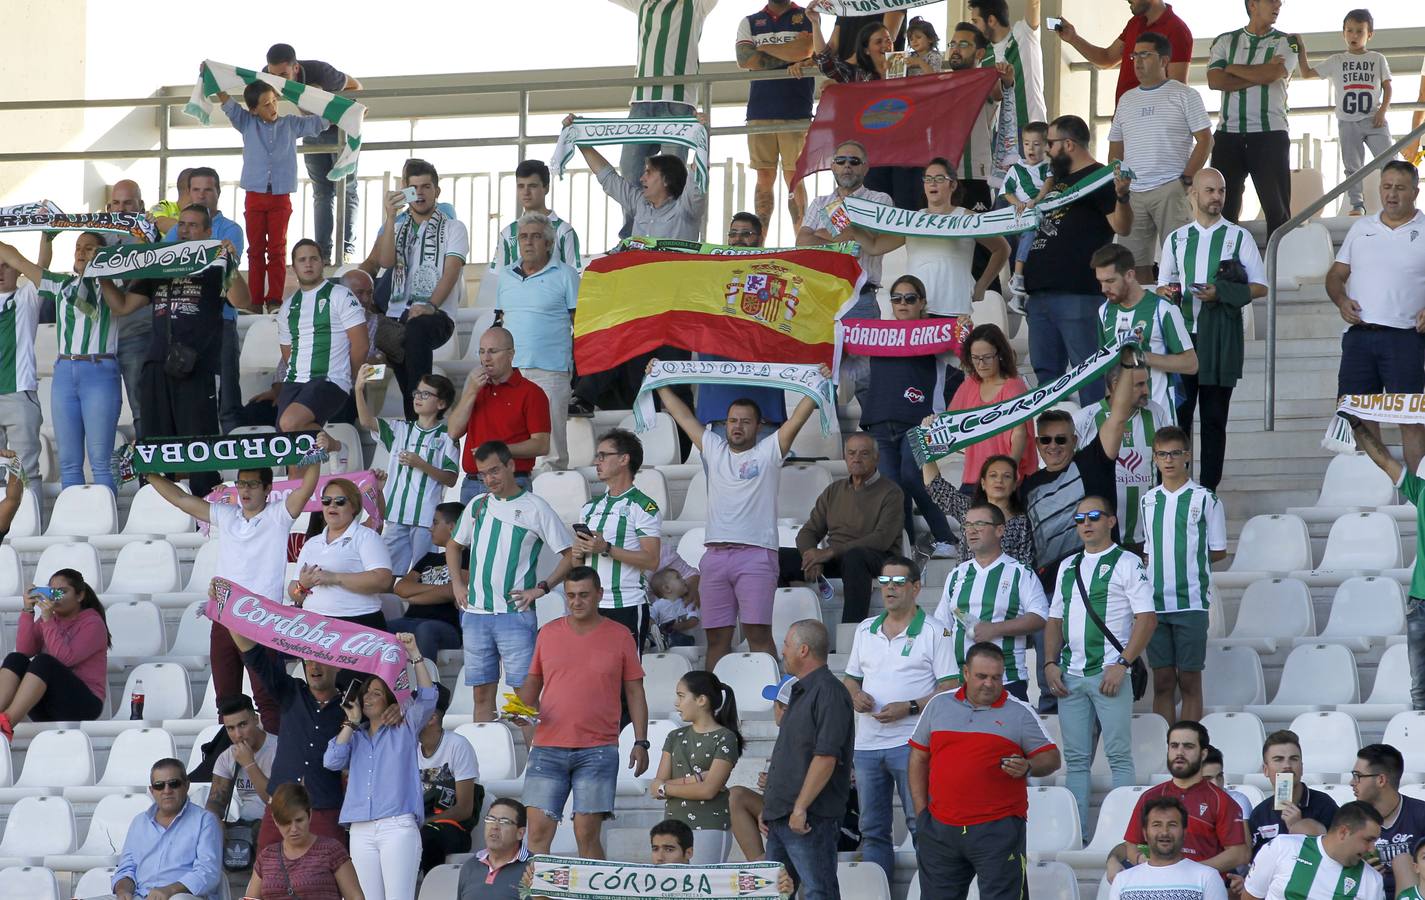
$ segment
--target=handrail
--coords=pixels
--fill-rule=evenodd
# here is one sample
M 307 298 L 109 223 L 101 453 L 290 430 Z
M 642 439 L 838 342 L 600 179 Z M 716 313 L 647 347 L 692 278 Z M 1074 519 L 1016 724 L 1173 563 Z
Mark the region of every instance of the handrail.
M 1275 422 L 1276 377 L 1277 261 L 1280 244 L 1287 233 L 1303 224 L 1333 201 L 1351 188 L 1362 183 L 1370 174 L 1381 170 L 1388 164 L 1408 145 L 1420 140 L 1425 133 L 1425 121 L 1399 140 L 1387 150 L 1294 215 L 1269 236 L 1266 248 L 1265 261 L 1267 288 L 1265 367 L 1265 385 L 1263 411 L 1263 426 L 1265 431 L 1273 431 Z

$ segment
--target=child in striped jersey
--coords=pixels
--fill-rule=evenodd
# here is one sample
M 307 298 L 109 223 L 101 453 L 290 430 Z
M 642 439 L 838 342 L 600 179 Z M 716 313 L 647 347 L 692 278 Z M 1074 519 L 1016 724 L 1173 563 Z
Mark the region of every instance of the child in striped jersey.
M 390 455 L 384 494 L 386 521 L 382 534 L 391 557 L 392 571 L 406 573 L 413 562 L 430 551 L 432 518 L 445 488 L 453 487 L 458 480 L 457 446 L 448 433 L 443 417 L 455 397 L 455 389 L 449 378 L 436 374 L 425 375 L 411 395 L 417 415 L 414 420 L 378 419 L 373 413 L 364 393 L 374 367 L 364 365 L 358 375 L 354 392 L 359 422 Z
M 1022 158 L 1011 165 L 1003 186 L 1003 199 L 1019 213 L 1031 208 L 1054 187 L 1046 153 L 1048 124 L 1040 120 L 1026 124 L 1021 137 Z M 1011 294 L 1023 298 L 1023 269 L 1032 241 L 1029 234 L 1016 235 L 1011 284 Z
M 1412 848 L 1408 864 L 1403 862 L 1394 866 L 1397 884 L 1401 879 L 1401 867 L 1407 868 L 1414 877 L 1415 881 L 1412 886 L 1400 889 L 1396 894 L 1396 900 L 1425 900 L 1421 892 L 1421 885 L 1425 883 L 1425 859 L 1422 859 L 1422 849 L 1425 849 L 1425 837 L 1417 840 Z

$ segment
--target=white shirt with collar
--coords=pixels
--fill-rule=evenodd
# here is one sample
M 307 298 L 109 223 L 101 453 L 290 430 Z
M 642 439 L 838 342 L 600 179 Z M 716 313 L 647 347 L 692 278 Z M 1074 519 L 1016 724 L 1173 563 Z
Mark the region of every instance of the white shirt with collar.
M 1337 254 L 1335 261 L 1350 266 L 1350 274 L 1346 287 L 1347 295 L 1360 306 L 1362 323 L 1414 330 L 1416 315 L 1425 305 L 1425 213 L 1417 209 L 1411 220 L 1393 229 L 1383 223 L 1381 213 L 1363 217 L 1352 225 Z

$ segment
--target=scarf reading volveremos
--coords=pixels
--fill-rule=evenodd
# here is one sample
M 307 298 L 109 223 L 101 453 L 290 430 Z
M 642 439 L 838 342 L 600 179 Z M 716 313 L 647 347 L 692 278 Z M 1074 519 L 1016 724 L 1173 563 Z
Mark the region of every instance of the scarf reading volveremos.
M 754 388 L 771 388 L 794 391 L 812 399 L 818 404 L 823 435 L 828 435 L 832 432 L 831 419 L 836 410 L 836 397 L 834 385 L 815 365 L 725 361 L 670 361 L 654 360 L 638 392 L 633 408 L 636 430 L 643 432 L 653 427 L 655 416 L 653 393 L 658 388 L 678 384 L 699 384 L 732 385 Z
M 299 607 L 276 603 L 226 579 L 214 578 L 203 614 L 213 622 L 258 644 L 301 658 L 382 678 L 403 705 L 412 693 L 407 667 L 408 654 L 393 634 L 340 619 L 306 611 Z
M 164 438 L 140 441 L 126 445 L 114 453 L 114 470 L 117 478 L 125 482 L 134 480 L 141 474 L 187 473 L 239 468 L 271 468 L 305 465 L 326 460 L 327 454 L 316 446 L 317 432 L 300 432 L 285 434 L 260 434 L 207 438 Z
M 934 355 L 959 352 L 972 327 L 969 317 L 932 319 L 898 320 L 847 319 L 838 323 L 840 347 L 842 352 L 871 357 L 905 357 Z
M 361 134 L 366 107 L 355 101 L 297 81 L 289 80 L 271 74 L 204 60 L 201 75 L 183 111 L 206 125 L 210 123 L 214 104 L 208 99 L 221 91 L 240 99 L 246 86 L 257 81 L 263 81 L 274 87 L 282 98 L 291 102 L 305 113 L 319 116 L 341 130 L 340 149 L 328 177 L 330 181 L 338 181 L 355 172 L 362 141 Z
M 362 498 L 362 507 L 368 518 L 362 523 L 374 530 L 379 530 L 382 526 L 381 505 L 379 501 L 380 488 L 373 472 L 365 470 L 358 472 L 337 473 L 320 477 L 312 496 L 303 508 L 303 512 L 318 512 L 322 511 L 321 499 L 324 488 L 331 481 L 338 478 L 348 480 L 355 484 Z M 284 479 L 273 481 L 268 497 L 268 503 L 285 503 L 288 495 L 302 483 L 302 479 Z M 234 485 L 222 485 L 210 492 L 204 499 L 212 503 L 239 504 L 237 489 Z M 199 522 L 199 530 L 206 533 L 208 522 Z
M 232 262 L 219 240 L 199 240 L 173 243 L 157 243 L 117 245 L 99 249 L 84 270 L 84 278 L 169 279 L 194 275 L 214 266 L 226 266 Z
M 930 426 L 911 428 L 908 437 L 915 460 L 921 465 L 938 460 L 960 449 L 980 442 L 1029 420 L 1058 404 L 1120 363 L 1123 347 L 1138 344 L 1141 339 L 1138 331 L 1123 333 L 1088 359 L 1052 382 L 1037 387 L 1029 392 L 1001 402 L 974 408 L 941 413 Z
M 1414 425 L 1425 424 L 1425 394 L 1388 393 L 1369 395 L 1345 395 L 1338 404 L 1338 411 L 1351 414 L 1362 420 L 1398 425 Z M 1355 453 L 1358 449 L 1350 425 L 1341 416 L 1333 416 L 1321 443 L 1322 448 L 1338 453 Z
M 145 240 L 154 240 L 157 235 L 156 229 L 142 214 L 105 212 L 66 214 L 49 201 L 0 208 L 0 232 L 11 232 L 40 230 L 51 231 L 89 231 L 126 234 Z
M 811 0 L 806 5 L 806 9 L 837 15 L 852 15 L 873 14 L 898 11 L 931 4 L 938 0 Z
M 654 900 L 661 897 L 681 900 L 751 900 L 783 897 L 777 890 L 782 865 L 774 862 L 733 863 L 703 866 L 679 865 L 654 866 L 545 855 L 537 855 L 530 858 L 531 882 L 520 887 L 521 898 L 545 897 L 557 900 Z
M 622 118 L 579 118 L 561 131 L 550 164 L 553 173 L 562 177 L 566 165 L 578 146 L 601 146 L 631 144 L 660 144 L 681 146 L 692 151 L 692 179 L 699 189 L 707 190 L 709 167 L 709 147 L 707 129 L 694 117 Z
M 783 248 L 751 247 L 709 243 L 678 239 L 637 237 L 623 238 L 613 252 L 632 250 L 653 250 L 717 256 L 745 256 L 801 250 L 823 250 L 854 255 L 859 252 L 859 243 L 851 241 Z

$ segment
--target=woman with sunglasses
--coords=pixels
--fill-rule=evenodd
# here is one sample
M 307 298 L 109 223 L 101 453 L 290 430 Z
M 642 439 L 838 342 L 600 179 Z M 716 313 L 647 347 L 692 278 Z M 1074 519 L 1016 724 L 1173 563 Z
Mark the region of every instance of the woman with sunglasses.
M 1032 527 L 1018 492 L 1020 478 L 1016 462 L 1008 456 L 996 455 L 986 459 L 974 489 L 967 493 L 963 488 L 952 485 L 942 477 L 936 462 L 927 463 L 922 470 L 925 485 L 934 502 L 947 516 L 963 524 L 967 512 L 974 507 L 990 504 L 1000 509 L 1006 521 L 1001 546 L 1005 553 L 1026 566 L 1033 566 L 1034 547 Z M 961 542 L 961 563 L 974 556 L 966 542 Z
M 1011 399 L 1028 392 L 1027 384 L 1018 376 L 1016 356 L 1003 331 L 993 323 L 975 327 L 961 348 L 962 367 L 967 376 L 950 401 L 949 409 L 953 411 L 977 408 Z M 1035 439 L 1033 422 L 1027 422 L 965 448 L 964 483 L 961 489 L 971 494 L 987 460 L 993 456 L 1007 456 L 1015 462 L 1020 479 L 1037 471 L 1039 460 L 1031 448 Z
M 947 519 L 927 491 L 912 455 L 908 432 L 928 416 L 943 409 L 943 382 L 945 363 L 942 355 L 927 354 L 919 356 L 883 356 L 869 358 L 868 402 L 862 407 L 860 427 L 875 438 L 879 451 L 879 468 L 881 475 L 902 486 L 906 532 L 914 543 L 913 507 L 918 508 L 930 527 L 930 553 L 933 558 L 949 558 L 953 553 L 953 536 Z M 889 295 L 894 319 L 902 321 L 925 319 L 927 304 L 924 285 L 918 278 L 907 275 L 895 280 Z
M 389 551 L 380 535 L 356 520 L 361 510 L 359 489 L 350 480 L 335 477 L 323 487 L 321 499 L 324 528 L 304 543 L 297 560 L 298 574 L 288 585 L 288 594 L 292 602 L 313 612 L 383 630 L 386 626 L 380 594 L 391 589 L 393 578 Z
M 260 850 L 244 896 L 261 900 L 299 897 L 303 900 L 365 900 L 351 858 L 342 843 L 332 838 L 313 834 L 310 829 L 311 801 L 306 789 L 299 783 L 282 784 L 272 795 L 269 807 L 283 839 Z

